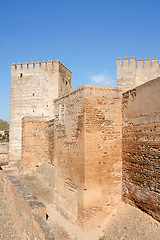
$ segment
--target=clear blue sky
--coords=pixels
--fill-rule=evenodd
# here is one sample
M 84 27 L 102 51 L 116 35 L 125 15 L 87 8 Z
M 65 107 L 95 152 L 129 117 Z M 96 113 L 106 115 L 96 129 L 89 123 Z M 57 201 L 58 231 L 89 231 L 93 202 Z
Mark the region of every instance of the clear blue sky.
M 129 57 L 134 56 L 137 58 L 154 57 L 160 57 L 160 17 L 159 13 L 160 9 L 160 0 L 153 1 L 141 0 L 137 1 L 101 0 L 51 0 L 43 1 L 39 0 L 17 1 L 10 0 L 6 1 L 1 1 L 0 6 L 0 95 L 0 118 L 9 120 L 10 82 L 10 63 L 49 60 L 60 59 L 72 72 L 72 89 L 82 85 L 87 84 L 116 85 L 116 58 L 127 56 Z

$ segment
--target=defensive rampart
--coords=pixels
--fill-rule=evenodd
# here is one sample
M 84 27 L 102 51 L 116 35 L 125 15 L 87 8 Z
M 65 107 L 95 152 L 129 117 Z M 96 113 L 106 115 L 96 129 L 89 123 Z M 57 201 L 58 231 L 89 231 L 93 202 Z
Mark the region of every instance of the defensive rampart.
M 151 215 L 160 222 L 160 151 L 160 104 L 159 100 L 160 86 L 160 78 L 148 82 L 142 85 L 123 94 L 123 101 L 122 105 L 123 115 L 123 148 L 122 162 L 123 164 L 123 200 L 128 203 L 130 203 L 137 206 Z
M 48 136 L 48 118 L 46 117 L 24 117 L 22 121 L 22 158 L 19 164 L 19 168 L 20 172 L 27 173 L 31 173 L 35 171 L 42 164 L 49 161 Z
M 131 57 L 130 60 L 126 57 L 123 59 L 123 63 L 122 64 L 122 59 L 120 58 L 117 59 L 117 87 L 129 89 L 133 88 L 142 84 L 146 82 L 154 79 L 160 76 L 160 64 L 158 64 L 158 59 L 154 57 L 153 59 L 152 57 L 152 64 L 149 58 L 146 58 L 145 60 L 145 64 L 143 63 L 143 59 L 138 59 L 137 63 L 136 65 L 136 61 L 135 57 Z
M 69 94 L 55 100 L 54 143 L 54 166 L 55 170 L 54 181 L 54 199 L 56 206 L 60 213 L 74 223 L 78 225 L 84 230 L 88 230 L 100 224 L 112 210 L 121 199 L 121 138 L 121 100 L 122 90 L 115 88 L 85 85 L 76 89 Z

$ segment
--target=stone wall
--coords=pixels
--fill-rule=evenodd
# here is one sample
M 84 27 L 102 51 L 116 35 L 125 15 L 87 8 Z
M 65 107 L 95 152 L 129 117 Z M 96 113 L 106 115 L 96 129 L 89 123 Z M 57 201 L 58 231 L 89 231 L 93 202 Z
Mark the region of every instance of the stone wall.
M 158 79 L 151 81 L 140 86 L 123 94 L 123 104 L 122 102 L 123 110 L 123 182 L 123 200 L 128 203 L 137 206 L 151 215 L 160 222 L 160 207 L 159 203 L 160 195 L 160 125 L 160 103 L 159 99 L 160 87 L 160 77 Z
M 22 159 L 19 164 L 19 169 L 24 173 L 30 173 L 34 171 L 42 164 L 48 161 L 49 161 L 48 144 L 48 118 L 46 117 L 24 117 L 22 123 Z
M 0 181 L 4 181 L 5 189 L 5 201 L 14 221 L 16 227 L 17 227 L 18 231 L 20 234 L 22 239 L 30 239 L 53 240 L 55 239 L 53 235 L 52 231 L 46 222 L 46 209 L 44 205 L 34 196 L 32 194 L 27 187 L 22 184 L 15 176 L 9 176 L 6 174 L 1 170 L 0 171 Z
M 6 165 L 8 162 L 8 157 L 9 147 L 9 143 L 0 143 L 0 166 Z
M 59 60 L 54 60 L 54 67 L 52 61 L 45 62 L 45 61 L 35 63 L 31 62 L 29 64 L 25 63 L 21 64 L 21 63 L 11 65 L 11 87 L 10 110 L 10 134 L 9 153 L 10 161 L 15 162 L 21 160 L 21 142 L 22 122 L 22 118 L 26 116 L 48 116 L 53 119 L 54 115 L 54 111 L 53 100 L 58 97 L 62 96 L 63 94 L 71 91 L 71 74 L 70 70 L 65 67 Z
M 53 119 L 49 121 L 48 124 L 48 145 L 49 157 L 48 162 L 53 165 L 54 165 L 54 119 Z
M 123 60 L 123 64 L 122 61 L 121 57 L 117 59 L 117 87 L 119 87 L 129 89 L 133 88 L 142 84 L 146 82 L 156 78 L 160 76 L 160 64 L 158 64 L 158 61 L 156 57 L 152 58 L 152 63 L 149 58 L 146 58 L 145 60 L 145 64 L 143 64 L 143 59 L 138 59 L 137 64 L 136 66 L 136 61 L 135 57 L 131 57 L 129 63 L 129 60 L 126 56 Z
M 54 197 L 57 208 L 63 215 L 71 221 L 79 225 L 82 229 L 87 230 L 99 225 L 110 213 L 120 200 L 121 196 L 121 109 L 121 97 L 122 91 L 116 88 L 93 86 L 85 85 L 71 92 L 71 94 L 60 98 L 55 101 L 55 130 L 54 137 L 55 141 L 54 146 L 55 183 L 55 192 Z

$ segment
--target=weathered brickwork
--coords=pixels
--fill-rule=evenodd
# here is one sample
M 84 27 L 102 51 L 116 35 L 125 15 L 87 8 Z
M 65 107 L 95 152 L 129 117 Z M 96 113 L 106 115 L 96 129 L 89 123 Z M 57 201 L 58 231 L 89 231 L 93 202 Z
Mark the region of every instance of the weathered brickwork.
M 53 119 L 49 121 L 48 124 L 48 145 L 49 157 L 48 162 L 52 164 L 53 166 L 54 164 L 54 119 Z
M 76 222 L 80 214 L 82 208 L 84 185 L 84 148 L 85 150 L 84 143 L 84 103 L 83 92 L 81 88 L 76 91 L 72 91 L 71 95 L 63 97 L 59 99 L 55 102 L 55 113 L 54 152 L 54 164 L 55 168 L 54 183 L 54 187 L 55 191 L 54 198 L 57 208 L 61 213 L 64 216 L 73 222 Z
M 149 58 L 146 58 L 144 63 L 143 64 L 143 59 L 138 59 L 137 63 L 136 65 L 136 61 L 135 57 L 131 57 L 129 62 L 128 56 L 123 59 L 123 63 L 122 64 L 122 59 L 120 58 L 117 59 L 117 87 L 129 89 L 133 88 L 147 82 L 156 78 L 160 76 L 160 62 L 158 65 L 158 60 L 156 57 L 152 58 L 152 62 Z
M 147 212 L 159 221 L 160 221 L 160 178 L 159 180 L 160 172 L 160 105 L 159 101 L 160 81 L 160 77 L 158 79 L 151 81 L 123 94 L 123 141 L 123 155 L 122 159 L 123 163 L 123 200 L 130 203 L 135 205 Z
M 55 180 L 55 203 L 59 211 L 71 221 L 77 224 L 82 228 L 87 230 L 97 225 L 97 221 L 102 222 L 106 216 L 120 200 L 121 196 L 121 108 L 121 90 L 114 88 L 91 86 L 84 85 L 71 93 L 55 101 L 55 131 L 54 135 L 55 139 L 54 150 Z
M 31 62 L 29 64 L 25 63 L 21 64 L 21 63 L 11 65 L 11 87 L 10 110 L 10 132 L 9 153 L 10 161 L 15 162 L 21 160 L 21 146 L 22 118 L 26 116 L 48 116 L 51 120 L 54 116 L 54 109 L 53 100 L 58 97 L 62 96 L 62 95 L 71 91 L 71 71 L 64 66 L 59 60 L 54 60 L 54 66 L 51 60 L 47 62 L 45 61 L 35 63 Z
M 94 88 L 90 90 L 90 96 L 85 98 L 85 180 L 84 203 L 84 221 L 85 227 L 92 223 L 95 227 L 98 220 L 99 224 L 113 209 L 121 199 L 121 176 L 122 168 L 121 170 L 122 154 L 122 144 L 121 101 L 121 91 L 117 89 L 111 88 L 100 89 Z
M 22 159 L 20 162 L 20 167 L 19 165 L 20 170 L 24 173 L 28 173 L 36 170 L 36 168 L 40 166 L 43 163 L 48 161 L 49 159 L 48 146 L 48 118 L 44 117 L 24 117 L 22 123 Z

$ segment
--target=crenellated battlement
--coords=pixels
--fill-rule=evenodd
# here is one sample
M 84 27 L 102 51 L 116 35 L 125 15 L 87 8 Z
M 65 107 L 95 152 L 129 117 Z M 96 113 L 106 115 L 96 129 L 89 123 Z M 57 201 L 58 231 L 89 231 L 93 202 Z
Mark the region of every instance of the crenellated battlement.
M 37 60 L 34 64 L 34 62 L 28 62 L 30 63 L 24 62 L 23 64 L 19 62 L 19 63 L 16 64 L 14 63 L 11 64 L 11 69 L 12 73 L 14 71 L 26 70 L 24 71 L 31 70 L 39 70 L 43 69 L 41 70 L 52 71 L 67 71 L 71 73 L 71 71 L 62 63 L 58 60 L 56 60 L 55 59 L 54 64 L 53 66 L 53 62 L 54 61 L 50 60 L 47 62 L 43 60 L 42 62 L 38 61 Z
M 153 59 L 147 58 L 146 57 L 144 61 L 142 58 L 139 58 L 136 63 L 136 59 L 133 55 L 131 58 L 130 56 L 130 60 L 128 57 L 124 57 L 123 60 L 123 61 L 122 63 L 122 58 L 118 57 L 120 58 L 117 58 L 117 66 L 124 66 L 129 65 L 127 66 L 132 65 L 132 66 L 135 65 L 136 67 L 141 66 L 139 67 L 144 66 L 142 67 L 149 66 L 158 67 L 159 64 L 160 66 L 160 57 L 158 62 L 158 58 L 156 57 L 151 58 Z
M 128 57 L 124 57 L 123 60 L 123 62 L 121 58 L 117 58 L 117 86 L 123 88 L 132 88 L 151 80 L 160 76 L 160 58 L 159 60 L 155 57 L 151 58 L 153 59 L 147 58 L 144 60 L 141 58 L 136 61 L 136 59 L 133 55 L 130 59 Z

